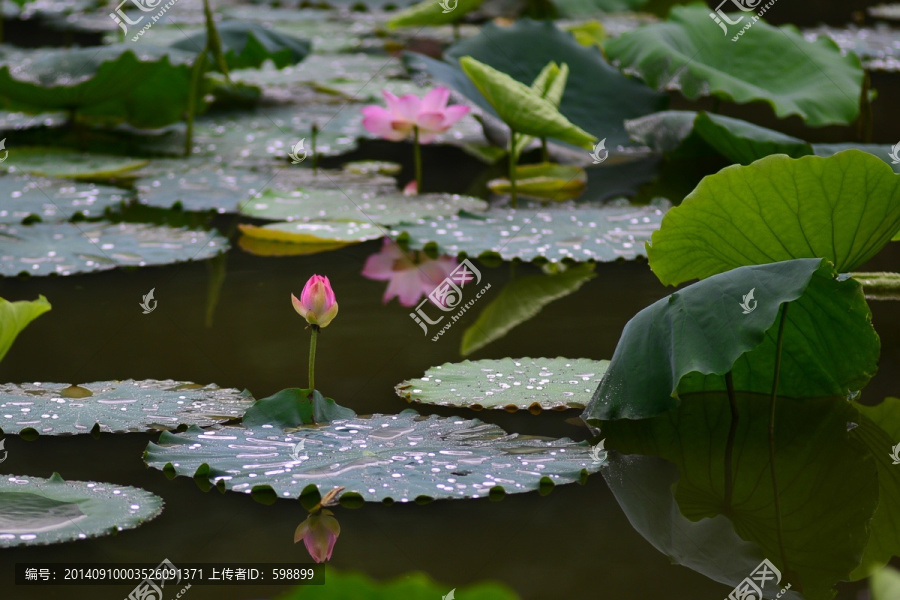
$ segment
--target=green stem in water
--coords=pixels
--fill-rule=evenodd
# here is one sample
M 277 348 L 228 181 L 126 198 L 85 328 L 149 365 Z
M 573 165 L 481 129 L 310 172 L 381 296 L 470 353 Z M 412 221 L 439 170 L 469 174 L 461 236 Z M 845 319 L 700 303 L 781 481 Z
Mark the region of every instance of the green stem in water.
M 735 440 L 738 421 L 738 410 L 734 388 L 732 372 L 730 371 L 725 374 L 725 378 L 731 413 L 731 422 L 726 445 L 724 469 L 725 475 L 725 497 L 724 501 L 726 514 L 731 514 L 731 508 L 733 496 L 733 486 L 734 482 L 733 473 L 733 449 Z
M 516 170 L 516 162 L 517 162 L 515 150 L 516 132 L 510 128 L 509 153 L 509 176 L 511 187 L 511 204 L 512 208 L 517 208 Z
M 417 187 L 417 193 L 423 193 L 422 182 L 422 172 L 421 149 L 419 138 L 419 130 L 417 126 L 414 126 L 414 150 L 415 172 L 415 179 Z
M 207 34 L 207 49 L 204 51 L 211 51 L 218 68 L 224 75 L 229 84 L 231 83 L 228 67 L 225 59 L 221 40 L 212 13 L 208 0 L 203 0 Z
M 316 151 L 317 147 L 317 138 L 319 131 L 318 125 L 315 123 L 313 123 L 312 128 L 312 142 L 311 146 L 313 167 L 314 171 L 314 175 L 317 175 L 318 169 L 318 155 Z
M 542 162 L 549 162 L 549 156 L 547 142 L 547 138 L 542 136 L 541 140 L 541 144 Z
M 782 353 L 784 327 L 789 304 L 785 303 L 782 309 L 776 345 L 776 356 L 770 407 L 770 417 L 768 433 L 768 439 L 769 453 L 776 519 L 776 530 L 783 568 L 787 569 L 788 565 L 783 543 L 782 526 L 775 463 L 775 415 L 777 392 L 779 382 Z
M 185 145 L 185 156 L 190 156 L 192 152 L 193 134 L 194 119 L 197 109 L 198 98 L 200 93 L 199 89 L 205 68 L 207 54 L 209 50 L 209 41 L 195 60 L 192 71 L 187 110 L 187 125 Z
M 309 356 L 308 389 L 313 390 L 315 389 L 314 374 L 317 337 L 320 328 L 316 325 L 311 325 L 312 331 L 311 335 Z

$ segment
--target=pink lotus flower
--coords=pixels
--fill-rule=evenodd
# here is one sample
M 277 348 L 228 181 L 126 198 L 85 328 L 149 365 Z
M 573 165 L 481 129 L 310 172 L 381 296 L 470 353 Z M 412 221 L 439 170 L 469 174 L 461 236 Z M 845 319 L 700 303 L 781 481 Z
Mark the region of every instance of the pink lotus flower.
M 421 297 L 429 293 L 455 269 L 458 263 L 455 258 L 445 256 L 435 260 L 430 258 L 423 252 L 406 253 L 396 243 L 385 237 L 382 249 L 367 259 L 361 275 L 374 280 L 390 281 L 383 297 L 383 302 L 386 303 L 396 296 L 402 306 L 415 306 Z
M 469 112 L 470 108 L 463 105 L 447 106 L 450 91 L 444 87 L 437 87 L 429 92 L 421 99 L 411 93 L 399 98 L 385 89 L 382 93 L 386 99 L 387 109 L 377 105 L 367 105 L 360 110 L 364 116 L 363 125 L 367 130 L 387 140 L 398 141 L 405 139 L 413 132 L 414 127 L 418 127 L 420 143 L 430 143 L 438 133 L 446 131 Z
M 334 517 L 332 511 L 322 510 L 321 513 L 312 514 L 302 523 L 298 527 L 295 532 L 294 540 L 295 544 L 302 539 L 310 555 L 317 564 L 330 559 L 340 531 L 340 525 Z
M 335 295 L 327 277 L 314 274 L 307 282 L 302 291 L 300 299 L 292 294 L 291 298 L 294 309 L 312 325 L 324 328 L 334 319 L 338 312 L 338 306 Z

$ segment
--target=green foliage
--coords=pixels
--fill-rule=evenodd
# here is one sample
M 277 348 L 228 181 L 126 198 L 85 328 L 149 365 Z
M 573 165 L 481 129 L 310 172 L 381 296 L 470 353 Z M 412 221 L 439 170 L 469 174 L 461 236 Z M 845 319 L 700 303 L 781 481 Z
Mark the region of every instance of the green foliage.
M 29 324 L 38 317 L 51 309 L 51 305 L 42 294 L 37 300 L 10 302 L 0 297 L 0 362 L 4 357 L 18 335 Z
M 270 59 L 278 69 L 302 62 L 311 52 L 311 43 L 265 27 L 258 23 L 238 21 L 224 21 L 216 25 L 221 42 L 225 61 L 229 69 L 257 68 Z M 207 32 L 203 31 L 187 37 L 175 43 L 171 47 L 196 54 L 207 45 Z M 211 55 L 207 59 L 212 66 L 216 64 Z
M 444 9 L 441 2 L 437 0 L 425 0 L 406 9 L 393 16 L 386 24 L 388 28 L 419 26 L 436 26 L 454 23 L 460 20 L 467 14 L 478 8 L 485 0 L 447 0 L 447 5 L 454 7 L 449 11 Z

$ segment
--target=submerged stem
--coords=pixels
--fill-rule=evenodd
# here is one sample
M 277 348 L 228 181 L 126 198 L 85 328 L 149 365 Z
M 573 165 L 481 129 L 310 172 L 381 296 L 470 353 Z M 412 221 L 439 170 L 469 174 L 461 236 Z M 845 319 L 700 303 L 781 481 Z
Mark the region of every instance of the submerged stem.
M 308 389 L 313 390 L 315 389 L 314 374 L 316 350 L 317 336 L 320 327 L 316 325 L 311 325 L 312 333 L 311 333 L 309 357 Z
M 725 374 L 725 378 L 731 413 L 731 422 L 726 445 L 724 469 L 725 475 L 725 497 L 724 499 L 726 514 L 730 514 L 731 507 L 733 496 L 733 486 L 734 482 L 733 471 L 733 449 L 735 440 L 739 414 L 736 399 L 733 381 L 733 376 L 731 370 Z
M 200 93 L 199 89 L 206 62 L 207 56 L 209 49 L 209 41 L 195 60 L 192 70 L 187 111 L 187 125 L 185 145 L 185 156 L 190 156 L 192 152 L 193 134 L 194 119 L 197 111 L 197 104 Z
M 421 151 L 419 137 L 419 130 L 418 126 L 414 126 L 414 147 L 415 169 L 415 177 L 417 188 L 417 193 L 423 193 L 422 182 L 422 170 Z
M 784 328 L 789 303 L 785 303 L 782 308 L 776 344 L 776 356 L 770 407 L 770 416 L 768 434 L 769 455 L 771 470 L 771 476 L 774 495 L 774 502 L 776 518 L 776 531 L 783 567 L 787 569 L 788 565 L 784 548 L 781 517 L 775 463 L 775 415 L 777 392 L 779 382 Z
M 541 144 L 542 162 L 549 162 L 549 155 L 547 141 L 547 137 L 541 137 Z
M 511 206 L 515 209 L 517 206 L 516 172 L 516 155 L 515 151 L 516 133 L 511 127 L 510 129 L 509 152 L 509 176 L 511 187 Z

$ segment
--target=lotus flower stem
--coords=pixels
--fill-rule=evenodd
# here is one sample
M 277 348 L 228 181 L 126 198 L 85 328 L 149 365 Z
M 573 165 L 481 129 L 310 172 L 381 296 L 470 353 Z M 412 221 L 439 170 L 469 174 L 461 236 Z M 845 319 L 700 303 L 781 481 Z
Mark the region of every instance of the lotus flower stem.
M 726 511 L 730 511 L 733 495 L 733 450 L 736 434 L 739 414 L 735 394 L 732 371 L 728 371 L 725 375 L 726 386 L 731 410 L 731 422 L 725 451 L 724 474 L 725 472 L 724 501 Z
M 547 138 L 542 136 L 541 140 L 541 144 L 542 162 L 549 162 L 549 156 L 547 142 Z
M 857 136 L 860 141 L 864 143 L 871 143 L 873 130 L 872 121 L 872 110 L 870 96 L 870 91 L 871 87 L 869 70 L 865 69 L 861 88 L 859 117 L 857 123 Z
M 311 334 L 309 356 L 308 389 L 313 390 L 315 389 L 314 374 L 317 337 L 319 329 L 319 326 L 315 325 L 311 325 L 312 332 Z
M 777 392 L 779 382 L 784 330 L 789 303 L 785 303 L 782 309 L 776 344 L 776 354 L 770 408 L 770 417 L 768 433 L 768 443 L 770 463 L 770 468 L 773 490 L 776 521 L 776 531 L 782 563 L 786 569 L 788 565 L 785 554 L 782 533 L 782 525 L 779 501 L 779 493 L 777 483 L 775 459 L 775 415 Z
M 319 131 L 318 125 L 314 122 L 311 129 L 312 163 L 313 163 L 314 175 L 317 175 L 318 169 L 317 139 Z
M 193 128 L 199 93 L 199 89 L 204 71 L 208 50 L 209 52 L 209 41 L 199 54 L 195 60 L 192 70 L 187 111 L 187 124 L 185 146 L 185 156 L 190 156 L 192 152 L 193 138 Z
M 418 126 L 414 126 L 413 130 L 414 134 L 414 151 L 415 173 L 415 178 L 417 186 L 417 192 L 422 194 L 422 172 L 421 149 L 419 138 L 419 130 Z
M 208 0 L 203 0 L 204 11 L 207 33 L 207 49 L 204 51 L 211 51 L 218 68 L 224 75 L 229 84 L 231 83 L 229 72 L 222 48 L 222 43 L 212 13 Z
M 515 154 L 516 132 L 510 128 L 509 153 L 509 176 L 511 187 L 511 206 L 515 209 L 517 206 L 516 172 L 516 152 Z

